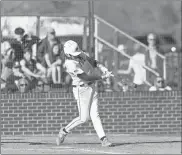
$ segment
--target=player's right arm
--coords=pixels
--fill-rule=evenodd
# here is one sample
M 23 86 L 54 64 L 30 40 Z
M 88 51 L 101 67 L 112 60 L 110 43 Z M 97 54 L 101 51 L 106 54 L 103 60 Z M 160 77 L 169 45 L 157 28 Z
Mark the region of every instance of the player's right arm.
M 99 76 L 93 76 L 87 75 L 87 74 L 83 72 L 82 74 L 78 74 L 77 76 L 81 79 L 85 81 L 95 81 L 103 79 L 103 77 Z
M 41 77 L 39 75 L 35 74 L 28 69 L 25 64 L 25 60 L 21 60 L 20 63 L 22 71 L 28 75 L 36 78 Z

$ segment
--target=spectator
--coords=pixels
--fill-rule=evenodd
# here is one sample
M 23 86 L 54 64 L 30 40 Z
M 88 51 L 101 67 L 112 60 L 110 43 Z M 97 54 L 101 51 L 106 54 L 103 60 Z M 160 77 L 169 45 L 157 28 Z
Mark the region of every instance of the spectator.
M 47 31 L 47 35 L 46 38 L 44 38 L 38 47 L 37 57 L 37 61 L 43 65 L 44 67 L 46 63 L 44 57 L 46 53 L 48 53 L 52 52 L 52 47 L 55 43 L 60 44 L 59 40 L 56 38 L 56 34 L 54 29 L 53 28 L 49 28 Z
M 47 68 L 48 68 L 47 75 L 47 77 L 52 77 L 53 82 L 55 83 L 57 81 L 56 78 L 56 70 L 60 70 L 57 72 L 62 74 L 62 70 L 63 66 L 62 68 L 63 62 L 63 55 L 61 52 L 62 50 L 59 44 L 55 43 L 52 47 L 52 48 L 51 52 L 45 54 L 46 69 Z M 60 55 L 62 54 L 62 56 Z
M 119 67 L 122 67 L 126 65 L 128 66 L 129 61 L 128 58 L 123 55 L 125 52 L 127 52 L 127 47 L 125 45 L 121 44 L 118 46 L 118 50 L 122 53 L 124 53 L 122 54 L 120 54 L 119 57 L 120 61 L 119 62 Z
M 37 36 L 33 35 L 30 33 L 26 34 L 25 34 L 22 39 L 23 45 L 23 49 L 27 48 L 31 48 L 32 50 L 32 58 L 36 60 L 37 48 L 38 44 L 39 46 L 40 40 Z
M 151 33 L 147 36 L 148 47 L 149 49 L 146 55 L 146 61 L 148 62 L 147 65 L 151 68 L 156 71 L 162 76 L 163 76 L 163 67 L 162 63 L 163 61 L 157 54 L 157 52 L 161 54 L 164 54 L 160 48 L 159 47 L 159 43 L 157 42 L 157 38 L 155 34 Z M 155 80 L 155 75 L 153 73 L 149 72 L 149 81 L 152 82 Z
M 1 81 L 2 79 L 1 88 L 2 90 L 5 87 L 6 83 L 6 82 L 8 78 L 12 73 L 12 69 L 14 64 L 15 57 L 15 53 L 14 50 L 13 50 L 8 42 L 6 42 L 3 44 L 1 45 L 5 45 L 6 43 L 6 47 L 4 46 L 5 47 L 1 49 L 4 50 L 0 52 L 2 52 L 2 63 L 1 61 L 2 66 Z
M 23 50 L 26 48 L 31 48 L 33 52 L 35 58 L 36 53 L 37 47 L 36 47 L 39 42 L 40 41 L 38 37 L 35 36 L 30 33 L 29 34 L 25 34 L 25 30 L 23 28 L 19 27 L 15 29 L 14 34 L 15 32 L 15 37 L 16 41 L 12 43 L 12 46 L 15 50 L 15 56 L 16 61 L 20 61 L 23 57 Z
M 29 84 L 27 79 L 23 78 L 19 79 L 19 80 L 15 82 L 18 88 L 19 92 L 23 93 L 27 92 L 28 84 Z
M 15 40 L 16 38 L 15 42 L 12 43 L 12 46 L 15 51 L 15 61 L 21 62 L 20 61 L 23 57 L 23 44 L 22 39 L 24 35 L 25 32 L 23 28 L 17 27 L 19 28 L 16 28 L 14 32 L 15 34 Z
M 120 89 L 124 92 L 130 91 L 129 90 L 129 88 L 127 84 L 126 83 L 118 82 L 118 85 Z
M 150 87 L 149 91 L 170 91 L 173 89 L 169 86 L 166 86 L 165 83 L 164 79 L 160 76 L 159 76 L 155 79 L 154 84 L 152 87 Z
M 41 80 L 46 84 L 47 84 L 46 73 L 46 68 L 44 68 L 41 64 L 36 62 L 36 61 L 32 59 L 32 50 L 28 48 L 27 47 L 24 51 L 24 57 L 20 62 L 21 68 L 24 74 L 28 81 L 27 91 L 31 90 L 35 88 L 39 80 Z
M 134 87 L 135 89 L 140 90 L 144 88 L 143 86 L 146 80 L 146 69 L 145 69 L 141 66 L 145 65 L 145 56 L 142 52 L 140 46 L 141 45 L 136 44 L 134 48 L 135 48 L 135 52 L 136 52 L 132 57 L 130 60 L 128 69 L 126 70 L 118 70 L 118 74 L 130 74 L 132 71 L 133 69 L 134 73 L 134 80 L 133 78 Z
M 21 86 L 20 87 L 19 80 L 23 78 L 24 78 L 24 76 L 20 69 L 20 65 L 19 62 L 15 62 L 14 67 L 13 65 L 13 70 L 12 74 L 8 77 L 6 84 L 5 92 L 6 90 L 6 92 L 10 92 L 10 93 L 18 91 Z M 22 92 L 23 92 L 22 88 L 21 91 Z

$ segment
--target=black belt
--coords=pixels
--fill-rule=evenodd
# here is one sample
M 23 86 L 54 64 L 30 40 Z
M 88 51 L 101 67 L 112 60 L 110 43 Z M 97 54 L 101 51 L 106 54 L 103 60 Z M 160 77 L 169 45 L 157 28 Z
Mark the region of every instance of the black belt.
M 74 87 L 81 86 L 79 87 L 89 86 L 93 84 L 92 82 L 88 82 L 90 83 L 79 85 L 71 85 Z

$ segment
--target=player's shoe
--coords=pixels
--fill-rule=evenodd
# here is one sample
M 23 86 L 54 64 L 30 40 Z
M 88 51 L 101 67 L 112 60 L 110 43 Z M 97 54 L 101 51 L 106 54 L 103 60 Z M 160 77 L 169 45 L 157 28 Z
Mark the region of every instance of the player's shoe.
M 61 143 L 63 143 L 65 138 L 67 134 L 67 133 L 64 132 L 63 129 L 61 129 L 57 138 L 56 139 L 56 143 L 58 147 Z
M 113 144 L 110 142 L 109 141 L 107 138 L 104 138 L 101 142 L 103 147 L 111 147 Z

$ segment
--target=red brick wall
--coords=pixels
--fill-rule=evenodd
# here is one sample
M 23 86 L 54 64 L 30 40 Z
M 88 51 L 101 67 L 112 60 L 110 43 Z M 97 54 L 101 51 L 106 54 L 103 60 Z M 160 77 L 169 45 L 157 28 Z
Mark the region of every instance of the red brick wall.
M 100 105 L 99 107 L 101 116 L 105 131 L 108 133 L 133 134 L 179 134 L 181 130 L 181 91 L 173 91 L 171 92 L 141 92 L 113 93 L 107 93 L 99 94 Z M 2 135 L 29 135 L 52 134 L 58 134 L 60 127 L 64 126 L 78 115 L 76 103 L 72 94 L 60 93 L 50 93 L 46 94 L 21 94 L 1 95 L 1 129 Z M 95 133 L 91 121 L 74 129 L 72 133 Z

